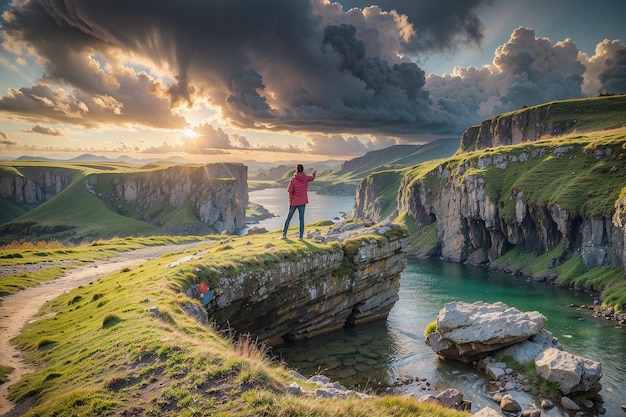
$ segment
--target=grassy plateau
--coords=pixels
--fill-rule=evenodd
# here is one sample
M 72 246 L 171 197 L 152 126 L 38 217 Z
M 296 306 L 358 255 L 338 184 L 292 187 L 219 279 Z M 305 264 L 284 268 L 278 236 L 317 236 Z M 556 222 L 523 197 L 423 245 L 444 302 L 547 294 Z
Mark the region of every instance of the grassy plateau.
M 285 393 L 284 387 L 297 380 L 288 367 L 269 358 L 267 347 L 244 335 L 237 335 L 235 330 L 221 331 L 211 324 L 204 326 L 183 311 L 183 305 L 201 305 L 185 295 L 184 290 L 216 274 L 237 274 L 241 269 L 264 263 L 296 258 L 310 252 L 336 250 L 335 246 L 304 242 L 279 240 L 276 233 L 243 237 L 205 236 L 206 243 L 189 250 L 177 250 L 134 267 L 127 267 L 68 292 L 45 304 L 35 320 L 31 321 L 13 341 L 38 369 L 10 387 L 10 399 L 16 402 L 33 401 L 25 416 L 105 416 L 109 415 L 158 416 L 368 416 L 461 416 L 466 414 L 396 396 L 383 396 L 365 400 L 356 397 L 345 399 L 324 399 Z M 63 268 L 90 263 L 131 249 L 159 243 L 172 243 L 169 237 L 148 239 L 116 239 L 83 246 L 64 247 L 57 242 L 49 247 L 42 243 L 33 248 L 17 245 L 0 248 L 0 257 L 8 262 L 72 261 Z M 60 271 L 1 278 L 7 293 L 60 273 Z M 202 253 L 201 258 L 167 269 L 168 264 L 189 255 Z M 6 376 L 10 370 L 0 364 L 0 375 Z M 298 381 L 304 389 L 315 389 L 313 385 Z

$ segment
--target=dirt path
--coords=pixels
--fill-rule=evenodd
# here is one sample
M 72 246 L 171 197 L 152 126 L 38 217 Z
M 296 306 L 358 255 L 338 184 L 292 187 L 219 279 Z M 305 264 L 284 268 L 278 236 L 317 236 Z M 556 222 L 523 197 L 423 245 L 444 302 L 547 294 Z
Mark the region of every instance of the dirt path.
M 0 364 L 10 366 L 14 369 L 9 376 L 10 380 L 0 386 L 0 417 L 21 416 L 30 406 L 30 404 L 15 404 L 8 400 L 8 390 L 10 385 L 19 381 L 23 376 L 35 371 L 35 367 L 24 362 L 24 352 L 17 350 L 10 340 L 19 335 L 25 324 L 29 322 L 46 301 L 52 300 L 61 294 L 81 285 L 91 282 L 122 268 L 138 264 L 173 251 L 179 251 L 206 244 L 206 241 L 192 243 L 149 247 L 131 251 L 114 258 L 87 266 L 72 269 L 65 275 L 55 280 L 43 283 L 20 291 L 4 298 L 0 310 Z

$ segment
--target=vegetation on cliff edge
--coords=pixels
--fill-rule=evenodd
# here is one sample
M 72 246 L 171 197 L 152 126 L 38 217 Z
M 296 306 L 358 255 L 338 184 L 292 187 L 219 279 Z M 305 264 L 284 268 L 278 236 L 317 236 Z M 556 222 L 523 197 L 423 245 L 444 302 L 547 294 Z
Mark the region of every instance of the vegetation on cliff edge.
M 457 416 L 468 415 L 410 399 L 395 397 L 379 397 L 368 400 L 355 399 L 325 399 L 285 394 L 283 387 L 297 380 L 285 365 L 271 360 L 264 346 L 245 336 L 221 331 L 210 325 L 202 325 L 182 310 L 185 305 L 200 305 L 199 301 L 188 298 L 182 291 L 206 278 L 199 272 L 209 268 L 229 274 L 263 260 L 290 259 L 314 251 L 336 250 L 335 246 L 279 239 L 276 232 L 252 237 L 205 237 L 206 243 L 194 249 L 173 252 L 137 266 L 125 268 L 60 296 L 44 305 L 36 320 L 29 323 L 14 341 L 27 353 L 27 359 L 38 366 L 37 372 L 26 376 L 10 388 L 10 397 L 14 402 L 34 398 L 34 405 L 25 415 L 89 416 L 124 415 L 151 416 L 243 416 L 258 415 L 291 416 Z M 110 254 L 143 245 L 132 238 L 78 247 L 45 249 L 40 247 L 33 250 L 51 253 L 50 257 L 72 259 L 73 265 L 100 260 L 103 252 Z M 40 259 L 35 253 L 17 248 L 0 248 L 0 254 L 4 259 L 30 261 Z M 191 255 L 201 256 L 170 269 L 165 266 Z M 10 275 L 4 279 L 12 282 L 18 278 Z
M 455 181 L 459 186 L 472 177 L 484 179 L 485 192 L 507 222 L 514 222 L 516 198 L 521 195 L 528 205 L 551 207 L 557 205 L 571 215 L 589 218 L 600 216 L 611 218 L 616 211 L 616 203 L 626 192 L 626 129 L 615 130 L 547 139 L 535 142 L 458 154 L 448 159 L 420 165 L 404 170 L 403 174 L 413 181 L 423 182 L 429 187 L 436 189 L 447 184 L 442 176 L 437 174 L 441 169 L 450 171 L 450 181 Z M 602 292 L 602 301 L 620 312 L 626 304 L 626 286 L 621 268 L 585 268 L 578 253 L 564 264 L 554 268 L 548 267 L 549 259 L 561 259 L 562 247 L 558 248 L 538 258 L 519 249 L 515 249 L 493 262 L 493 266 L 516 270 L 528 275 L 558 275 L 557 284 L 563 286 L 581 288 Z M 417 252 L 429 249 L 414 240 Z M 398 219 L 408 223 L 412 222 L 409 216 L 401 215 Z M 428 229 L 423 237 L 432 236 L 432 230 Z M 431 238 L 423 244 L 432 246 Z

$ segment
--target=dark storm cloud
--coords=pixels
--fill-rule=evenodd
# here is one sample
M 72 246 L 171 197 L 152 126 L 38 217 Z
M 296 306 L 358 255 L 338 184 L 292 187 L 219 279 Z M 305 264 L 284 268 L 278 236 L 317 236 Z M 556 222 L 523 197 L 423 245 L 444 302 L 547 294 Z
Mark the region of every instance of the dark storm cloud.
M 338 133 L 349 132 L 409 133 L 430 130 L 450 130 L 451 118 L 430 102 L 423 88 L 424 74 L 414 63 L 394 62 L 368 55 L 353 25 L 322 25 L 319 10 L 333 6 L 320 1 L 267 0 L 263 1 L 167 1 L 137 0 L 130 2 L 113 2 L 102 0 L 41 0 L 13 4 L 3 29 L 5 47 L 15 52 L 28 48 L 38 56 L 44 67 L 43 83 L 65 86 L 68 92 L 46 91 L 47 102 L 42 102 L 34 90 L 45 89 L 44 85 L 24 88 L 1 99 L 0 109 L 35 118 L 41 113 L 48 119 L 91 126 L 103 123 L 132 124 L 181 127 L 184 121 L 168 113 L 169 106 L 190 105 L 200 99 L 207 99 L 213 104 L 221 107 L 223 115 L 237 126 Z M 169 77 L 169 81 L 149 78 L 137 70 L 142 64 L 156 66 Z
M 355 145 L 351 135 L 412 136 L 418 133 L 460 132 L 468 125 L 501 112 L 546 101 L 583 96 L 587 89 L 598 88 L 587 74 L 602 75 L 602 88 L 622 88 L 624 60 L 616 43 L 605 43 L 601 58 L 582 56 L 571 39 L 555 43 L 536 36 L 533 29 L 518 28 L 495 53 L 493 64 L 480 68 L 458 68 L 454 74 L 424 76 L 424 72 L 406 55 L 419 60 L 421 54 L 453 49 L 462 44 L 478 46 L 483 38 L 483 27 L 476 14 L 489 0 L 408 1 L 382 0 L 374 6 L 364 0 L 344 0 L 343 5 L 319 0 L 203 0 L 135 0 L 131 1 L 83 0 L 15 0 L 6 14 L 2 29 L 3 47 L 21 57 L 33 54 L 44 69 L 38 85 L 13 89 L 0 98 L 0 110 L 32 122 L 68 123 L 93 128 L 109 125 L 138 125 L 182 129 L 188 124 L 175 110 L 205 103 L 221 108 L 221 115 L 235 127 L 318 133 L 330 136 L 341 134 L 347 147 Z M 194 145 L 197 153 L 213 149 L 249 148 L 248 139 L 226 135 L 222 130 L 206 127 Z M 311 145 L 318 149 L 325 146 L 320 139 Z
M 626 49 L 623 49 L 616 51 L 615 56 L 606 60 L 605 66 L 599 76 L 600 81 L 602 84 L 600 89 L 602 93 L 626 93 Z
M 471 44 L 479 47 L 484 36 L 484 27 L 477 14 L 481 7 L 491 4 L 494 0 L 414 0 L 410 1 L 402 0 L 339 0 L 347 9 L 354 7 L 363 8 L 374 4 L 385 10 L 394 10 L 401 14 L 408 16 L 408 21 L 413 24 L 417 35 L 405 46 L 404 50 L 413 54 L 418 53 L 438 52 L 456 48 L 461 44 Z

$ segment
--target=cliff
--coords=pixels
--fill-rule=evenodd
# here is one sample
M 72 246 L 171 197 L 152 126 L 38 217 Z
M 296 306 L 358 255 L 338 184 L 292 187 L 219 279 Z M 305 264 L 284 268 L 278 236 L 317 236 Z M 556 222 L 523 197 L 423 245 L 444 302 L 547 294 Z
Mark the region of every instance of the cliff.
M 4 175 L 0 177 L 0 197 L 28 207 L 34 207 L 48 200 L 63 191 L 73 180 L 74 174 L 69 170 L 46 170 L 38 172 L 34 172 L 30 178 L 24 176 L 15 171 L 13 175 Z
M 4 163 L 0 168 L 0 203 L 3 213 L 1 232 L 4 239 L 53 239 L 79 241 L 135 234 L 147 235 L 160 234 L 184 235 L 228 232 L 232 233 L 245 226 L 245 212 L 248 204 L 247 167 L 241 163 L 221 164 L 135 167 L 121 164 L 32 163 Z
M 576 124 L 575 114 L 570 119 L 560 120 L 549 120 L 551 106 L 542 106 L 524 110 L 513 114 L 507 114 L 484 120 L 480 125 L 468 127 L 461 136 L 460 149 L 465 152 L 495 147 L 519 144 L 525 142 L 533 142 L 545 137 L 562 135 L 570 128 Z
M 419 228 L 435 222 L 440 246 L 440 256 L 449 261 L 483 264 L 496 260 L 515 247 L 540 256 L 562 245 L 562 251 L 551 260 L 552 265 L 557 265 L 575 254 L 580 254 L 583 262 L 589 268 L 599 266 L 624 266 L 624 228 L 615 209 L 621 190 L 626 184 L 626 165 L 620 153 L 626 142 L 626 134 L 602 144 L 571 140 L 567 146 L 553 140 L 532 146 L 520 146 L 487 153 L 472 154 L 443 162 L 420 179 L 405 175 L 400 184 L 398 196 L 398 210 L 411 216 Z
M 142 220 L 154 224 L 154 209 L 164 204 L 168 207 L 159 210 L 176 209 L 186 204 L 190 205 L 193 214 L 204 224 L 220 232 L 224 231 L 231 233 L 245 226 L 245 212 L 248 204 L 247 181 L 247 167 L 241 164 L 211 164 L 195 167 L 179 166 L 147 172 L 112 174 L 105 173 L 89 175 L 84 184 L 91 193 L 104 200 L 122 214 L 137 217 Z M 197 228 L 189 224 L 185 230 L 167 230 L 168 234 L 193 234 L 198 232 Z M 156 221 L 157 226 L 163 225 Z
M 389 174 L 374 174 L 362 181 L 357 192 L 354 217 L 377 218 L 383 193 L 391 194 L 390 189 L 396 190 L 396 210 L 390 216 L 405 215 L 415 227 L 412 240 L 426 242 L 428 246 L 413 246 L 416 254 L 439 257 L 449 261 L 498 266 L 513 249 L 538 256 L 547 256 L 547 269 L 556 268 L 578 255 L 586 268 L 605 266 L 626 269 L 625 243 L 626 171 L 626 132 L 618 130 L 563 137 L 458 154 L 445 160 L 433 161 L 397 172 L 399 180 L 391 184 Z M 610 283 L 597 281 L 586 286 L 598 290 Z M 553 279 L 559 274 L 555 269 L 542 278 Z M 494 119 L 482 124 L 492 126 L 497 124 Z M 515 124 L 511 118 L 509 126 Z
M 484 120 L 480 125 L 468 127 L 462 135 L 460 142 L 460 150 L 466 152 L 502 146 L 514 145 L 526 142 L 532 142 L 549 137 L 555 137 L 574 132 L 581 133 L 600 129 L 604 130 L 618 128 L 624 125 L 626 99 L 625 95 L 555 102 L 522 109 L 518 111 L 499 115 L 491 119 Z
M 397 225 L 350 228 L 349 233 L 352 237 L 318 250 L 316 245 L 305 244 L 305 250 L 293 257 L 262 262 L 262 267 L 246 267 L 235 273 L 220 273 L 207 283 L 213 296 L 207 304 L 208 316 L 219 325 L 236 329 L 239 334 L 249 333 L 263 341 L 273 344 L 304 339 L 340 328 L 386 317 L 398 298 L 400 274 L 407 264 L 406 254 L 409 249 L 408 231 Z M 190 297 L 202 299 L 197 285 L 187 289 L 187 293 Z M 201 279 L 207 272 L 202 266 L 195 271 Z M 236 249 L 227 247 L 222 252 Z

